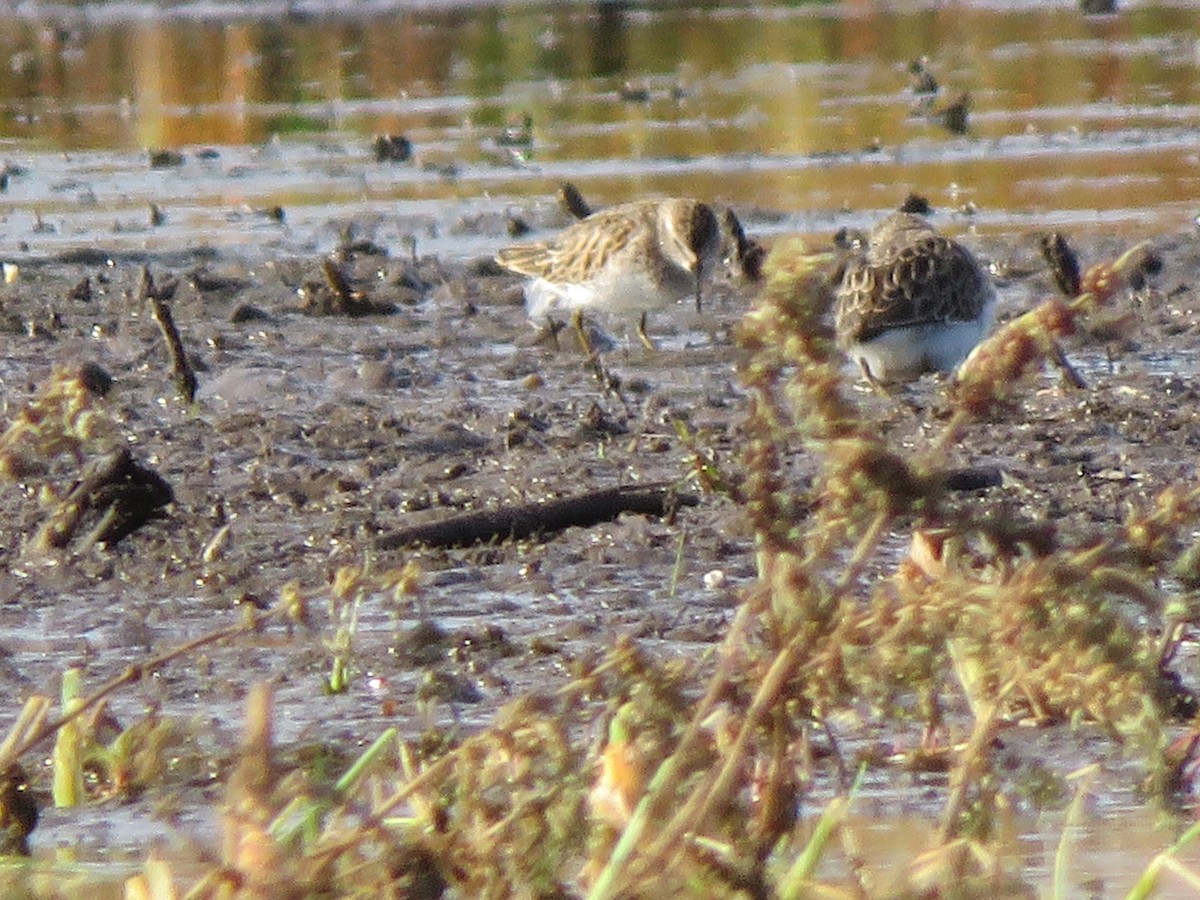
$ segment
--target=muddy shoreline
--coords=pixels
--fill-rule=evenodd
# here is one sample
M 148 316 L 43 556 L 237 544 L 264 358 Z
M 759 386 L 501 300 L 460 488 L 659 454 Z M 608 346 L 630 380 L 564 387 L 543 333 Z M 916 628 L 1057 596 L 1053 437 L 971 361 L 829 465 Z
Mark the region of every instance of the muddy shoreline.
M 637 516 L 534 540 L 457 550 L 378 550 L 379 537 L 396 528 L 458 512 L 618 486 L 689 480 L 702 458 L 736 478 L 745 407 L 731 332 L 751 300 L 745 285 L 718 291 L 702 317 L 682 306 L 650 321 L 665 349 L 618 348 L 603 357 L 621 392 L 607 390 L 571 343 L 540 342 L 525 318 L 518 281 L 483 261 L 416 260 L 362 246 L 344 256 L 353 283 L 394 312 L 360 317 L 312 314 L 322 257 L 266 254 L 255 264 L 209 251 L 123 256 L 90 250 L 20 264 L 20 278 L 2 289 L 4 411 L 11 422 L 58 368 L 95 362 L 113 377 L 112 389 L 98 405 L 113 427 L 99 446 L 123 444 L 171 485 L 175 498 L 163 515 L 116 545 L 39 550 L 29 541 L 48 516 L 45 484 L 61 495 L 79 472 L 70 453 L 0 492 L 0 606 L 7 723 L 31 693 L 55 695 L 61 670 L 76 665 L 93 686 L 156 652 L 238 620 L 240 604 L 271 605 L 290 582 L 310 603 L 310 625 L 275 626 L 184 661 L 113 699 L 115 717 L 127 723 L 154 706 L 186 723 L 170 791 L 206 804 L 221 797 L 220 767 L 237 746 L 243 698 L 256 680 L 277 685 L 277 740 L 286 751 L 327 742 L 353 752 L 391 724 L 413 738 L 432 727 L 473 730 L 513 697 L 566 684 L 576 659 L 596 657 L 625 636 L 664 658 L 699 659 L 718 642 L 755 570 L 751 531 L 731 499 L 709 492 L 670 522 Z M 1050 372 L 1025 384 L 1019 409 L 1000 421 L 973 426 L 954 454 L 958 465 L 999 470 L 1000 485 L 959 494 L 959 499 L 1053 524 L 1069 539 L 1118 528 L 1128 504 L 1144 504 L 1166 485 L 1193 482 L 1200 436 L 1198 362 L 1200 247 L 1193 233 L 1153 236 L 1165 268 L 1150 284 L 1121 298 L 1122 330 L 1078 337 L 1067 349 L 1089 382 L 1086 390 L 1065 389 Z M 371 595 L 359 608 L 346 694 L 322 695 L 335 625 L 327 611 L 333 580 L 344 565 L 384 571 L 413 560 L 421 566 L 420 588 L 410 596 Z M 900 453 L 920 454 L 946 417 L 940 382 L 928 377 L 889 399 L 849 388 Z M 999 274 L 1001 320 L 1017 315 L 1054 290 L 1029 238 L 969 241 Z M 177 399 L 161 337 L 137 295 L 142 264 L 161 282 L 179 281 L 170 305 L 200 381 L 194 406 Z M 35 848 L 77 839 L 71 817 L 51 812 L 33 839 Z M 1077 246 L 1086 263 L 1113 255 L 1116 240 Z M 811 476 L 816 463 L 798 448 L 789 464 L 798 483 Z M 207 814 L 194 809 L 177 820 L 186 831 L 206 830 Z

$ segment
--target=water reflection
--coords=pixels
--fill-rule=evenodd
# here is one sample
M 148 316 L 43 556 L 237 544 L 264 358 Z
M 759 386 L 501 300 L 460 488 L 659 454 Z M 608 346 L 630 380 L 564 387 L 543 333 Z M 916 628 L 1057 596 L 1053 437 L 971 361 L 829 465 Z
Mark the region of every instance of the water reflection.
M 431 170 L 457 172 L 457 184 L 421 184 L 426 196 L 462 196 L 463 185 L 486 169 L 487 187 L 515 194 L 545 194 L 548 178 L 576 177 L 602 202 L 640 191 L 683 191 L 776 208 L 880 209 L 910 189 L 923 190 L 940 203 L 971 202 L 999 219 L 980 218 L 983 227 L 1002 227 L 1037 211 L 1098 210 L 1098 222 L 1138 221 L 1133 209 L 1185 222 L 1197 190 L 1195 132 L 1200 126 L 1197 68 L 1200 11 L 1187 5 L 1142 5 L 1115 16 L 1083 17 L 1074 4 L 1013 3 L 898 7 L 870 2 L 646 5 L 626 2 L 396 10 L 371 16 L 327 15 L 259 16 L 252 7 L 218 7 L 223 16 L 137 14 L 86 4 L 11 20 L 0 39 L 0 137 L 9 153 L 260 145 L 277 135 L 287 142 L 342 141 L 353 158 L 376 132 L 409 134 Z M 954 136 L 935 117 L 915 112 L 905 70 L 910 60 L 926 54 L 946 97 L 968 91 L 972 108 L 966 136 Z M 534 117 L 533 153 L 498 153 L 490 136 L 525 113 Z

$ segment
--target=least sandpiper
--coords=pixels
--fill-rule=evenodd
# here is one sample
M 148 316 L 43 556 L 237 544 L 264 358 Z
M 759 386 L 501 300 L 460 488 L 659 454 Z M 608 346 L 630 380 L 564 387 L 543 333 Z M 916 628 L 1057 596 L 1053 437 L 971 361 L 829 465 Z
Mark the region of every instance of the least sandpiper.
M 865 252 L 856 253 L 846 264 L 836 300 L 836 329 L 839 343 L 873 383 L 906 380 L 928 371 L 951 371 L 966 357 L 991 325 L 996 295 L 988 277 L 968 250 L 954 240 L 938 235 L 925 219 L 911 213 L 895 212 L 884 219 L 871 230 Z
M 543 242 L 511 246 L 498 251 L 496 259 L 501 266 L 531 278 L 525 289 L 527 311 L 531 318 L 539 319 L 556 310 L 574 310 L 577 328 L 583 311 L 591 309 L 616 313 L 642 313 L 637 332 L 648 347 L 654 346 L 645 333 L 646 313 L 693 295 L 700 311 L 702 284 L 721 262 L 729 241 L 711 207 L 694 199 L 676 199 L 636 201 L 601 210 L 564 229 L 557 237 Z

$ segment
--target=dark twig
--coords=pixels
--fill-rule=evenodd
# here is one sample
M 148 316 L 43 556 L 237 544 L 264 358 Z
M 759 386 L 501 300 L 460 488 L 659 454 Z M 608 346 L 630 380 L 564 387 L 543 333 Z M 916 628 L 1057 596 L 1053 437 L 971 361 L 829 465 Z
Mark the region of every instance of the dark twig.
M 1065 297 L 1073 298 L 1081 294 L 1081 273 L 1078 257 L 1063 235 L 1058 232 L 1049 232 L 1040 237 L 1040 249 L 1056 285 Z
M 699 500 L 695 495 L 677 493 L 668 483 L 607 488 L 569 497 L 456 515 L 440 521 L 400 529 L 381 536 L 376 543 L 379 550 L 391 550 L 406 546 L 422 544 L 437 547 L 459 547 L 495 541 L 514 540 L 553 533 L 571 527 L 585 527 L 612 520 L 624 512 L 655 516 L 670 516 L 679 506 L 696 506 Z
M 345 275 L 337 264 L 331 259 L 327 258 L 322 260 L 321 265 L 322 272 L 330 289 L 333 293 L 337 302 L 339 311 L 350 313 L 356 307 L 360 298 L 356 297 Z
M 172 314 L 167 302 L 174 294 L 177 284 L 173 282 L 157 288 L 148 265 L 142 268 L 141 293 L 143 298 L 149 301 L 152 315 L 164 337 L 171 360 L 175 383 L 179 394 L 190 403 L 194 400 L 198 384 L 196 376 L 186 354 L 181 337 L 173 320 Z
M 595 211 L 572 182 L 564 182 L 558 187 L 557 198 L 560 205 L 570 216 L 577 220 L 585 219 Z
M 339 314 L 355 317 L 389 313 L 394 311 L 392 304 L 375 302 L 365 292 L 353 289 L 339 262 L 332 258 L 324 258 L 321 263 L 321 270 L 333 300 L 318 304 L 315 311 L 326 314 Z

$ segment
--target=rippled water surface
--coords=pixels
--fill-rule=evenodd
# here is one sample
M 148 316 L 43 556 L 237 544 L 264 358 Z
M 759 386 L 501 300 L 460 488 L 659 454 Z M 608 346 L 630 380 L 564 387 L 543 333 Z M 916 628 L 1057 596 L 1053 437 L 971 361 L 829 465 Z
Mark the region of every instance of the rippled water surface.
M 692 194 L 774 213 L 754 223 L 760 231 L 819 231 L 866 219 L 914 189 L 986 230 L 1012 231 L 1045 225 L 1127 232 L 1184 228 L 1197 213 L 1200 118 L 1200 9 L 1189 3 L 1131 3 L 1117 15 L 1084 17 L 1073 3 L 845 3 L 722 4 L 311 4 L 279 5 L 17 5 L 0 39 L 0 134 L 3 155 L 23 173 L 10 175 L 0 241 L 47 245 L 105 232 L 124 244 L 205 240 L 217 244 L 280 228 L 261 212 L 281 205 L 291 237 L 307 240 L 332 216 L 372 214 L 391 240 L 414 232 L 431 247 L 465 254 L 487 251 L 470 220 L 545 196 L 567 178 L 597 201 L 610 202 L 648 194 Z M 408 163 L 376 163 L 370 145 L 377 133 L 403 133 L 415 148 Z M 941 90 L 922 98 L 909 87 L 909 65 L 922 57 Z M 970 100 L 965 133 L 950 131 L 942 110 L 966 93 Z M 144 152 L 155 147 L 182 151 L 182 166 L 151 170 Z M 151 231 L 149 203 L 166 215 Z

